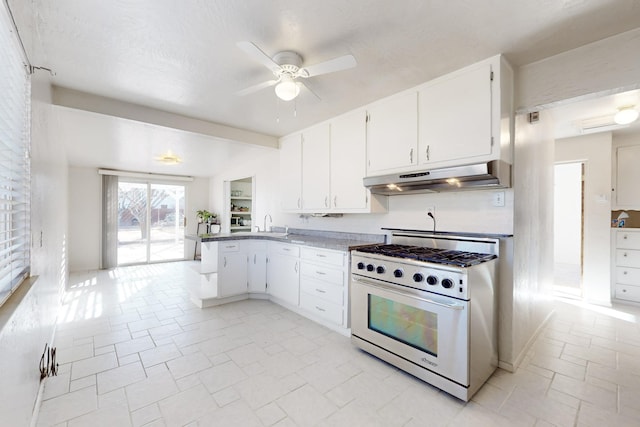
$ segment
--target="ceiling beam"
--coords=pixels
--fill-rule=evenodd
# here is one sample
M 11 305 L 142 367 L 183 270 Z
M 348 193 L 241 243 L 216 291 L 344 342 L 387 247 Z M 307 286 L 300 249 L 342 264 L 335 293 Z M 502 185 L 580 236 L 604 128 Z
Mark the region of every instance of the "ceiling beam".
M 278 139 L 272 136 L 206 121 L 122 101 L 57 86 L 52 87 L 52 100 L 54 105 L 87 111 L 170 128 L 204 135 L 227 140 L 269 147 L 278 148 Z

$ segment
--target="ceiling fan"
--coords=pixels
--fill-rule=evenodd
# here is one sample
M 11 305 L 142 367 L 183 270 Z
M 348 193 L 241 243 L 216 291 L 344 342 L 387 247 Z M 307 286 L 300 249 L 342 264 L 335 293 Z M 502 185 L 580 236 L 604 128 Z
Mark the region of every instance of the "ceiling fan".
M 236 43 L 238 47 L 255 60 L 271 70 L 276 78 L 247 88 L 236 93 L 241 96 L 253 93 L 268 87 L 275 86 L 275 93 L 282 100 L 289 101 L 297 97 L 300 92 L 301 86 L 305 86 L 313 93 L 299 78 L 305 79 L 311 77 L 352 68 L 358 64 L 352 55 L 345 55 L 330 60 L 302 68 L 302 57 L 294 51 L 282 51 L 270 57 L 266 54 L 252 42 L 243 41 Z

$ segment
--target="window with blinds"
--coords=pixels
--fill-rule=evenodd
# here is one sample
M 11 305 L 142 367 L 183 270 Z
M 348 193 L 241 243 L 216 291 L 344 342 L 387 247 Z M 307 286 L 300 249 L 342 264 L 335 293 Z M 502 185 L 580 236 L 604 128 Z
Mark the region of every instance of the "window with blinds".
M 4 12 L 0 11 L 0 54 L 2 64 L 0 68 L 0 306 L 30 273 L 30 161 L 29 157 L 30 137 L 30 80 L 23 60 L 19 43 Z

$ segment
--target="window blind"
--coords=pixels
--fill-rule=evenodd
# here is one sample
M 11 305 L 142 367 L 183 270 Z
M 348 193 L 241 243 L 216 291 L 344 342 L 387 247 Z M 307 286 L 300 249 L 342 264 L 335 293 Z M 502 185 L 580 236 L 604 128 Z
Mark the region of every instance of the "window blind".
M 23 60 L 19 43 L 3 10 L 0 15 L 0 55 L 2 59 L 0 67 L 0 306 L 29 274 L 30 268 L 30 161 L 29 157 L 30 137 L 30 80 Z

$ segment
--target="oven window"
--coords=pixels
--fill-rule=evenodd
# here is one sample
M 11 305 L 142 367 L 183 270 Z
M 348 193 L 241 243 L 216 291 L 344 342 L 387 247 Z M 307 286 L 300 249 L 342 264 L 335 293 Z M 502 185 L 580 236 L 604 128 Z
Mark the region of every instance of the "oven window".
M 437 357 L 437 314 L 417 308 L 375 295 L 368 294 L 368 327 L 372 330 Z

